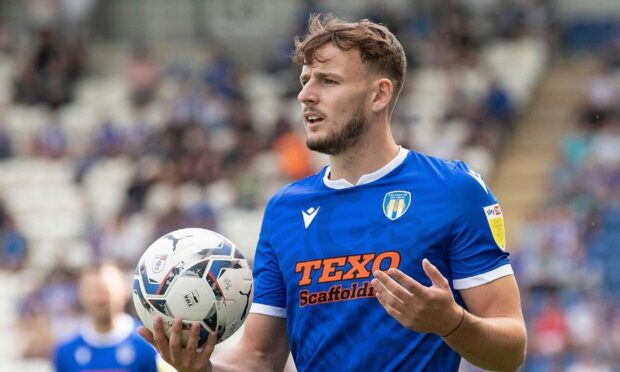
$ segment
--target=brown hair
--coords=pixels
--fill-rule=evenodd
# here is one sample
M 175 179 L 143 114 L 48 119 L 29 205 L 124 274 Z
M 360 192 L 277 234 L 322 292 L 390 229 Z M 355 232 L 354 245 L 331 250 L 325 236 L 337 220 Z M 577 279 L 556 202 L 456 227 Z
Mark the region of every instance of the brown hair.
M 403 87 L 407 64 L 406 57 L 402 46 L 393 34 L 384 26 L 365 19 L 351 23 L 343 21 L 330 14 L 323 17 L 319 14 L 312 14 L 309 19 L 308 33 L 302 37 L 298 35 L 295 39 L 295 49 L 292 57 L 294 63 L 301 65 L 313 64 L 314 60 L 322 62 L 315 53 L 326 44 L 331 43 L 343 51 L 358 49 L 362 63 L 366 64 L 375 72 L 386 75 L 392 82 L 394 86 L 394 94 L 389 108 L 393 110 L 397 99 Z

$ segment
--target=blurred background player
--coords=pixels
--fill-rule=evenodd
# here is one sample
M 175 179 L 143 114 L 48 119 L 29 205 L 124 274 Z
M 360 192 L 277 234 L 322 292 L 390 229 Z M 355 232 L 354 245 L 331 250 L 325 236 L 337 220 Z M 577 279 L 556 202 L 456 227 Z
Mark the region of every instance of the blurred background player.
M 85 316 L 80 323 L 78 333 L 72 337 L 62 341 L 58 344 L 54 353 L 54 366 L 58 372 L 71 372 L 100 370 L 113 371 L 151 372 L 157 371 L 157 352 L 136 333 L 137 321 L 123 311 L 129 297 L 128 279 L 116 266 L 109 264 L 103 265 L 84 269 L 81 274 L 79 282 L 79 297 L 84 310 Z

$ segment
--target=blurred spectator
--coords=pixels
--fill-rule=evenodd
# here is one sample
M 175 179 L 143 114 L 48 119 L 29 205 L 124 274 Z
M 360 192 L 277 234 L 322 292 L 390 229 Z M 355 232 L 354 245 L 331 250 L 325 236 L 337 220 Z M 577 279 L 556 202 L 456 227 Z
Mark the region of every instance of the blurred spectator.
M 571 343 L 571 347 L 580 350 L 602 350 L 603 344 L 599 337 L 603 330 L 598 320 L 606 315 L 604 313 L 603 303 L 592 294 L 589 294 L 584 297 L 584 301 L 577 301 L 567 306 L 566 319 L 566 323 L 568 327 Z
M 17 228 L 13 219 L 4 206 L 0 203 L 0 269 L 15 270 L 19 270 L 25 267 L 28 252 L 26 239 Z
M 86 52 L 81 41 L 73 39 L 70 43 L 63 43 L 58 40 L 53 29 L 43 28 L 37 30 L 35 36 L 36 42 L 31 52 L 22 53 L 20 64 L 21 69 L 15 79 L 14 100 L 19 103 L 32 105 L 45 102 L 51 109 L 56 109 L 72 100 L 74 85 L 84 72 L 84 65 L 86 57 Z
M 126 129 L 121 132 L 123 144 L 123 153 L 134 160 L 136 160 L 142 155 L 149 153 L 152 149 L 151 142 L 155 133 L 152 122 L 148 118 L 145 111 L 141 110 L 134 110 Z
M 39 156 L 51 158 L 59 158 L 65 156 L 68 150 L 68 140 L 67 135 L 60 122 L 60 117 L 58 112 L 54 111 L 50 113 L 49 119 L 44 126 L 39 129 L 35 135 L 33 143 L 33 153 L 35 156 Z
M 563 160 L 556 169 L 556 171 L 563 170 L 563 166 L 567 166 L 569 171 L 578 171 L 584 168 L 590 149 L 590 133 L 586 130 L 585 130 L 583 122 L 579 122 L 579 127 L 574 132 L 567 135 L 563 138 L 561 148 Z M 555 189 L 562 187 L 558 185 Z M 555 176 L 551 177 L 555 180 Z
M 138 218 L 136 215 L 127 210 L 123 210 L 104 227 L 99 240 L 99 246 L 97 250 L 100 256 L 98 258 L 104 261 L 115 262 L 121 267 L 130 270 L 134 268 L 144 250 L 150 243 L 153 236 L 152 231 L 152 227 L 147 220 Z
M 19 319 L 17 323 L 17 328 L 21 338 L 21 357 L 25 359 L 31 359 L 48 358 L 55 341 L 55 336 L 50 325 L 50 314 L 43 310 L 45 305 L 40 292 L 35 292 L 26 294 L 20 298 L 18 305 Z
M 291 180 L 295 180 L 303 178 L 312 174 L 313 170 L 311 164 L 310 153 L 305 144 L 304 136 L 292 130 L 291 125 L 286 117 L 280 117 L 276 124 L 276 130 L 275 137 L 272 143 L 272 150 L 278 155 L 280 170 L 285 176 Z
M 208 86 L 213 89 L 215 93 L 220 95 L 227 99 L 233 100 L 240 99 L 242 96 L 239 86 L 237 71 L 234 63 L 224 52 L 220 47 L 216 46 L 212 46 L 205 50 L 205 62 L 201 73 L 203 81 Z
M 568 346 L 569 342 L 568 328 L 566 322 L 565 313 L 557 297 L 552 297 L 546 304 L 532 326 L 535 335 L 531 341 L 533 349 L 531 357 L 536 362 L 547 366 L 547 371 L 560 370 L 562 365 L 562 354 Z
M 14 82 L 14 101 L 18 103 L 33 105 L 39 103 L 42 97 L 41 84 L 40 78 L 37 72 L 34 61 L 31 60 L 22 56 L 22 60 L 20 64 L 21 70 Z
M 0 256 L 2 264 L 0 267 L 10 270 L 19 270 L 25 267 L 28 252 L 27 247 L 27 243 L 24 236 L 18 231 L 13 220 L 10 216 L 5 215 L 3 219 L 0 231 L 0 241 L 3 252 L 1 252 Z
M 154 236 L 159 237 L 172 231 L 186 227 L 187 227 L 186 221 L 186 216 L 181 205 L 181 192 L 178 186 L 172 190 L 172 199 L 170 204 L 167 209 L 161 212 L 155 222 L 155 230 Z
M 136 167 L 135 173 L 130 181 L 126 191 L 125 204 L 125 210 L 132 212 L 142 212 L 148 192 L 155 180 L 153 176 L 149 173 L 149 169 L 145 167 Z
M 64 60 L 66 67 L 66 78 L 70 84 L 71 88 L 87 71 L 87 59 L 88 55 L 84 41 L 73 34 L 66 42 L 62 51 Z
M 606 120 L 611 111 L 614 104 L 614 100 L 617 96 L 614 80 L 609 78 L 608 71 L 602 63 L 597 63 L 593 70 L 590 82 L 585 93 L 585 101 L 583 105 L 582 112 L 584 119 L 592 128 L 596 128 Z
M 12 30 L 4 19 L 0 18 L 0 54 L 7 55 L 12 55 L 15 50 L 15 44 L 14 35 Z
M 60 54 L 56 37 L 50 29 L 42 29 L 36 32 L 36 43 L 34 53 L 34 57 L 35 67 L 38 74 L 42 74 L 45 73 L 51 63 Z
M 161 77 L 161 71 L 159 65 L 148 49 L 144 47 L 138 47 L 133 50 L 129 64 L 127 68 L 127 78 L 129 83 L 130 95 L 130 100 L 133 106 L 139 108 L 149 104 L 155 96 Z
M 2 110 L 0 112 L 0 161 L 10 159 L 13 155 L 13 142 L 10 135 L 8 130 L 7 130 Z
M 50 108 L 57 109 L 71 100 L 71 90 L 72 86 L 71 81 L 69 78 L 69 68 L 66 56 L 62 54 L 50 61 L 45 71 L 42 75 L 41 87 L 42 99 Z
M 591 144 L 591 151 L 590 156 L 592 161 L 603 166 L 610 167 L 620 163 L 620 116 L 609 118 L 609 123 L 602 126 L 598 132 L 592 137 Z
M 75 273 L 63 267 L 55 267 L 44 279 L 39 288 L 24 296 L 19 306 L 19 313 L 22 318 L 19 323 L 22 327 L 20 331 L 24 345 L 23 353 L 25 358 L 48 358 L 52 350 L 54 340 L 65 338 L 76 329 L 76 320 L 79 313 L 79 305 L 76 290 Z
M 185 213 L 186 223 L 186 227 L 198 227 L 208 229 L 214 231 L 218 231 L 217 215 L 215 211 L 208 203 L 204 202 L 199 202 L 186 209 Z
M 256 130 L 249 107 L 245 101 L 237 101 L 233 103 L 231 111 L 230 125 L 234 132 L 236 144 L 236 148 L 232 150 L 239 155 L 238 159 L 242 159 L 246 156 L 252 157 L 258 153 L 263 149 L 264 145 L 260 140 L 259 135 Z
M 181 79 L 176 90 L 176 94 L 171 103 L 170 111 L 169 115 L 171 124 L 177 126 L 183 126 L 188 125 L 194 122 L 199 114 L 201 104 L 199 94 L 191 78 L 188 76 Z
M 94 136 L 92 146 L 94 152 L 94 156 L 98 158 L 105 157 L 112 157 L 120 155 L 124 152 L 124 137 L 122 132 L 109 120 L 105 120 L 100 126 Z
M 203 127 L 209 130 L 223 128 L 229 125 L 231 113 L 230 112 L 230 105 L 226 98 L 216 93 L 215 90 L 207 86 L 205 87 L 197 119 L 201 123 Z
M 259 175 L 253 167 L 252 158 L 246 158 L 241 161 L 242 163 L 241 167 L 233 179 L 233 184 L 235 189 L 236 199 L 235 203 L 238 207 L 250 209 L 256 208 L 258 204 L 260 181 Z
M 484 102 L 486 113 L 491 120 L 495 120 L 501 123 L 506 124 L 511 123 L 513 111 L 513 103 L 508 91 L 501 84 L 497 78 L 493 78 L 490 83 L 488 91 Z

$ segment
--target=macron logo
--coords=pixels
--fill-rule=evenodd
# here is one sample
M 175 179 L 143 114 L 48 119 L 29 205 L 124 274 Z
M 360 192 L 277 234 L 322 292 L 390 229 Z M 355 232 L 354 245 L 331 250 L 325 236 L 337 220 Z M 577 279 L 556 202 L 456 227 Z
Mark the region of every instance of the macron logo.
M 312 222 L 313 220 L 316 216 L 320 208 L 319 206 L 315 209 L 312 207 L 304 211 L 302 209 L 302 214 L 304 222 L 305 228 L 307 229 Z

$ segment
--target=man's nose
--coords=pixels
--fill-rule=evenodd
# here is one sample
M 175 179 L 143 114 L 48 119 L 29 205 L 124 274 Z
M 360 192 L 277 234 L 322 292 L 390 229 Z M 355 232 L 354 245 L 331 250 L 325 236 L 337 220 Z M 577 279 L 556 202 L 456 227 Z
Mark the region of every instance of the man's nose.
M 297 97 L 299 102 L 303 104 L 316 104 L 318 101 L 318 95 L 315 87 L 313 83 L 307 82 L 301 89 Z

